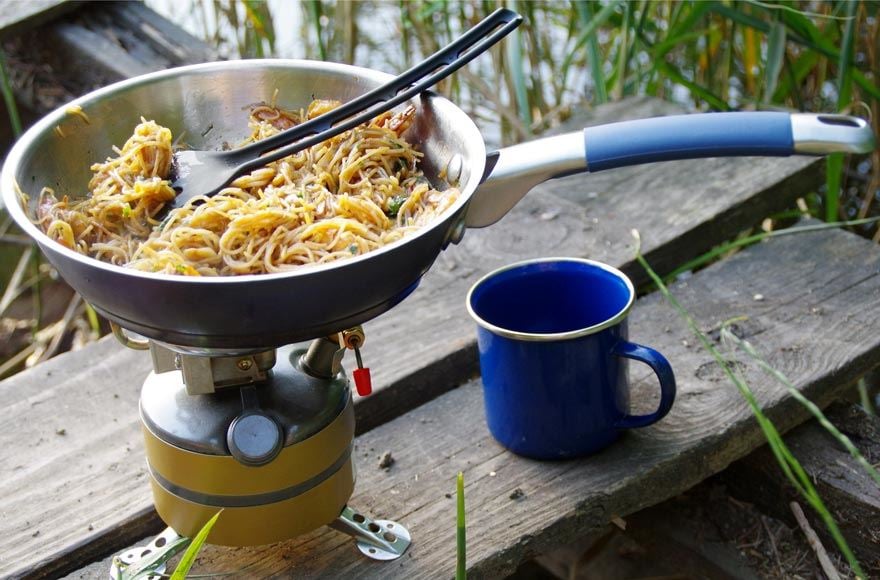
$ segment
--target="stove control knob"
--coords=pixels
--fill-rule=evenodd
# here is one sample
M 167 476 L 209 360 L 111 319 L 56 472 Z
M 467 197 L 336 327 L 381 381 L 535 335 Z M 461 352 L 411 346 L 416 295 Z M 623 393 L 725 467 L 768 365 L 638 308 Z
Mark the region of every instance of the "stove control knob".
M 251 412 L 240 415 L 230 424 L 227 434 L 227 442 L 231 455 L 240 463 L 247 466 L 259 466 L 269 463 L 279 454 L 283 445 L 282 431 L 276 422 L 271 418 L 259 412 Z

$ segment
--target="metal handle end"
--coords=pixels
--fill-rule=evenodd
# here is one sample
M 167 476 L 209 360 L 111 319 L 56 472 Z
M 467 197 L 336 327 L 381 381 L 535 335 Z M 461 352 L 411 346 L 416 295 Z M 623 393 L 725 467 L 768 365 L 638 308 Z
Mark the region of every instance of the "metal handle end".
M 831 153 L 868 153 L 874 150 L 876 146 L 874 134 L 868 122 L 858 117 L 834 114 L 791 114 L 792 134 L 795 152 L 800 154 L 823 155 Z

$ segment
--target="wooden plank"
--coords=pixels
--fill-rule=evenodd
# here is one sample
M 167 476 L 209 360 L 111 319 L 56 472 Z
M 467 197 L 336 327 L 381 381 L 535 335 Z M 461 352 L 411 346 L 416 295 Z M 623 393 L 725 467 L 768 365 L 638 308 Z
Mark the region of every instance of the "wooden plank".
M 79 538 L 97 535 L 131 514 L 150 505 L 142 493 L 134 496 L 125 491 L 134 488 L 147 489 L 141 437 L 134 421 L 139 385 L 150 368 L 149 358 L 142 353 L 128 350 L 109 340 L 102 340 L 88 348 L 88 357 L 81 351 L 64 354 L 0 384 L 0 406 L 3 410 L 3 428 L 4 453 L 0 455 L 0 497 L 4 498 L 0 515 L 0 525 L 4 531 L 0 540 L 0 577 L 19 570 L 64 550 Z
M 215 60 L 217 56 L 214 50 L 140 3 L 115 1 L 90 4 L 78 12 L 74 18 L 62 19 L 46 27 L 45 45 L 57 56 L 56 67 L 66 75 L 79 77 L 85 85 L 99 86 L 129 77 L 182 65 Z
M 5 44 L 17 99 L 25 107 L 44 113 L 77 96 L 104 85 L 133 76 L 177 66 L 216 60 L 217 52 L 203 42 L 191 36 L 173 23 L 163 18 L 139 2 L 112 1 L 87 3 L 69 2 L 63 5 L 77 8 L 71 13 L 46 23 L 25 37 L 12 38 Z
M 866 572 L 874 576 L 880 574 L 880 488 L 842 446 L 833 439 L 823 427 L 814 420 L 799 427 L 786 436 L 785 440 L 814 483 L 816 488 Z M 773 469 L 773 458 L 768 448 L 762 448 L 730 466 L 723 477 L 735 496 L 755 504 L 768 513 L 797 527 L 788 505 L 792 500 L 801 503 L 813 529 L 819 534 L 826 549 L 835 551 L 835 543 L 814 511 L 809 509 L 779 470 Z M 880 461 L 880 418 L 869 416 L 861 408 L 849 403 L 834 403 L 826 413 L 830 421 L 842 432 L 848 436 L 871 464 L 876 466 Z
M 518 457 L 501 448 L 490 436 L 485 425 L 479 380 L 469 383 L 356 438 L 359 480 L 351 504 L 377 517 L 394 519 L 407 526 L 415 540 L 404 558 L 387 564 L 365 561 L 346 537 L 326 528 L 278 545 L 236 549 L 208 547 L 200 555 L 198 572 L 233 572 L 237 578 L 284 577 L 408 578 L 453 576 L 455 560 L 454 474 L 464 471 L 467 491 L 469 578 L 498 577 L 513 571 L 519 563 L 607 524 L 615 516 L 624 516 L 681 493 L 761 445 L 764 439 L 746 404 L 733 385 L 727 384 L 712 357 L 698 346 L 678 314 L 656 294 L 638 301 L 631 315 L 631 339 L 659 348 L 673 363 L 680 392 L 670 415 L 655 426 L 630 432 L 603 453 L 579 461 L 539 462 Z M 749 317 L 738 329 L 775 368 L 785 373 L 806 396 L 824 407 L 848 384 L 880 363 L 880 322 L 874 314 L 880 306 L 880 252 L 874 244 L 845 232 L 827 231 L 780 238 L 755 246 L 674 286 L 673 291 L 707 333 L 731 317 Z M 804 420 L 808 414 L 786 391 L 742 356 L 731 353 L 761 404 L 779 429 L 784 431 Z M 641 412 L 654 405 L 656 387 L 640 368 L 634 367 L 633 405 Z M 378 469 L 377 456 L 388 449 L 397 460 L 389 470 Z M 108 566 L 106 561 L 77 572 L 85 577 L 96 576 Z M 524 493 L 517 500 L 510 497 L 516 488 Z
M 0 0 L 0 38 L 4 39 L 10 36 L 22 33 L 29 29 L 51 20 L 77 7 L 77 3 L 64 0 Z
M 420 289 L 392 311 L 365 325 L 367 339 L 363 351 L 365 361 L 373 370 L 375 394 L 356 403 L 360 433 L 385 422 L 458 385 L 477 374 L 473 329 L 463 306 L 466 290 L 483 272 L 509 262 L 544 255 L 592 256 L 621 266 L 631 260 L 632 241 L 620 238 L 634 226 L 642 230 L 648 255 L 674 243 L 682 261 L 692 257 L 700 245 L 708 247 L 721 241 L 720 233 L 704 226 L 719 215 L 720 199 L 705 200 L 705 212 L 700 204 L 699 184 L 712 173 L 699 174 L 695 171 L 680 171 L 688 185 L 678 186 L 679 196 L 665 193 L 674 188 L 668 181 L 652 190 L 636 189 L 626 195 L 642 198 L 641 204 L 629 198 L 631 209 L 624 213 L 609 209 L 626 190 L 624 183 L 603 187 L 608 199 L 600 215 L 587 198 L 582 206 L 558 197 L 542 187 L 531 193 L 495 227 L 469 232 L 460 246 L 448 248 L 425 278 Z M 132 448 L 130 462 L 119 461 L 124 455 L 121 434 L 114 452 L 106 449 L 113 437 L 90 427 L 95 418 L 83 411 L 78 384 L 95 384 L 95 392 L 116 392 L 118 384 L 108 383 L 106 375 L 85 373 L 61 384 L 52 383 L 55 412 L 77 436 L 64 439 L 55 438 L 53 426 L 45 424 L 45 411 L 22 404 L 0 407 L 0 420 L 10 428 L 0 434 L 0 442 L 17 464 L 28 465 L 31 452 L 15 434 L 18 427 L 45 439 L 40 451 L 64 494 L 54 492 L 48 501 L 24 510 L 13 520 L 0 522 L 0 553 L 6 554 L 0 574 L 10 566 L 21 568 L 46 559 L 64 546 L 79 545 L 119 521 L 140 514 L 147 518 L 150 502 L 148 486 L 132 483 L 143 468 L 143 452 L 139 443 Z M 119 392 L 125 406 L 114 412 L 126 430 L 125 441 L 138 439 L 137 389 L 146 374 L 147 357 L 142 354 L 112 355 L 114 343 L 76 354 L 60 363 L 67 372 L 95 364 L 128 366 L 124 392 Z M 9 500 L 27 506 L 25 489 L 46 493 L 47 471 L 20 470 L 13 473 L 3 469 L 0 490 Z M 740 205 L 749 199 L 759 208 L 764 198 L 781 196 L 762 172 L 765 181 L 755 178 L 740 188 L 734 180 L 719 197 Z M 651 99 L 634 99 L 606 108 L 610 115 L 651 116 L 679 109 Z M 41 392 L 48 386 L 38 370 L 0 384 L 19 403 Z M 773 160 L 779 170 L 775 180 L 782 183 L 790 174 L 805 171 L 800 164 L 811 162 L 799 158 L 792 166 Z M 676 240 L 692 229 L 704 227 L 707 238 L 699 244 L 682 246 Z M 593 180 L 603 175 L 569 178 L 569 188 L 596 192 Z M 738 214 L 741 228 L 749 227 L 764 216 Z M 598 109 L 588 120 L 594 124 L 611 120 Z M 84 458 L 90 458 L 96 472 L 83 475 Z M 94 489 L 115 490 L 116 498 L 108 499 Z M 70 502 L 83 504 L 83 511 L 69 510 Z M 69 553 L 64 560 L 69 565 L 78 565 Z M 653 204 L 656 199 L 675 200 L 669 203 Z M 36 529 L 42 530 L 37 538 L 30 537 Z M 120 536 L 120 547 L 130 539 Z M 132 360 L 140 361 L 135 373 Z M 691 208 L 681 215 L 681 207 Z

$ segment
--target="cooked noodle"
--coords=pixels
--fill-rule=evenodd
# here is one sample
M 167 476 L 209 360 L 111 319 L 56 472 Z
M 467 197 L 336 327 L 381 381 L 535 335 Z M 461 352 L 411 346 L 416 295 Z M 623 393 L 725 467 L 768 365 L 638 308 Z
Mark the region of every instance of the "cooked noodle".
M 153 272 L 192 275 L 235 275 L 285 271 L 306 264 L 323 263 L 369 252 L 397 240 L 428 223 L 453 204 L 460 194 L 454 187 L 441 192 L 432 188 L 417 165 L 422 155 L 400 136 L 412 122 L 414 108 L 396 114 L 386 113 L 361 126 L 239 178 L 213 197 L 197 196 L 180 208 L 171 210 L 161 223 L 157 218 L 165 204 L 176 196 L 168 180 L 172 158 L 172 135 L 168 129 L 143 119 L 115 158 L 91 166 L 94 175 L 89 184 L 90 198 L 71 203 L 65 195 L 59 202 L 49 188 L 41 193 L 37 221 L 49 237 L 79 252 L 110 263 Z M 339 105 L 335 101 L 313 101 L 306 112 L 290 112 L 265 103 L 251 108 L 249 121 L 253 133 L 244 144 L 267 137 Z

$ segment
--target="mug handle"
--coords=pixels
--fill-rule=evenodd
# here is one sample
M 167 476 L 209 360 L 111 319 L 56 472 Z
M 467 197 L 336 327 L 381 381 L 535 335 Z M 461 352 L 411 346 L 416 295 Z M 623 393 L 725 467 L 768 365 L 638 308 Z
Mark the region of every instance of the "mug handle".
M 661 392 L 660 404 L 656 412 L 643 415 L 626 415 L 616 423 L 616 427 L 624 429 L 645 427 L 659 421 L 670 411 L 676 395 L 676 387 L 675 378 L 670 364 L 664 356 L 654 349 L 626 341 L 621 339 L 612 349 L 612 354 L 645 363 L 652 368 L 659 380 Z

